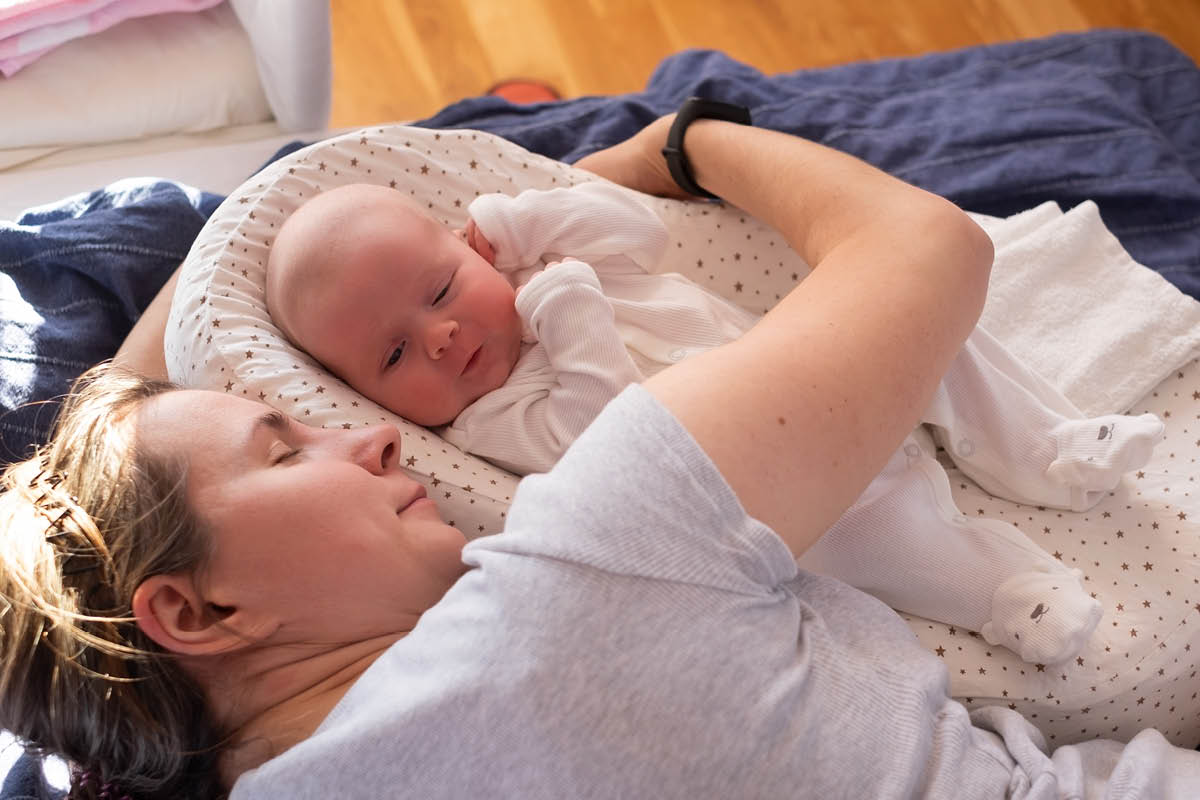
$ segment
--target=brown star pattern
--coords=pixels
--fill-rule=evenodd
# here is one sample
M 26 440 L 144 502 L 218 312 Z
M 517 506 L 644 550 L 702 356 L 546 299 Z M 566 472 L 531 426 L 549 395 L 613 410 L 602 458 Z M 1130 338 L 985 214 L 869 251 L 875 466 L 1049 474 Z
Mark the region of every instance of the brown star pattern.
M 1086 515 L 1022 506 L 989 497 L 968 479 L 952 471 L 952 487 L 960 508 L 1014 524 L 1065 565 L 1085 571 L 1085 586 L 1105 607 L 1101 631 L 1080 654 L 1063 664 L 1034 666 L 964 630 L 913 618 L 909 620 L 920 641 L 947 664 L 953 692 L 974 707 L 1000 702 L 1027 714 L 1055 745 L 1102 735 L 1127 738 L 1140 728 L 1154 726 L 1179 745 L 1200 743 L 1200 715 L 1195 715 L 1200 679 L 1189 653 L 1200 629 L 1200 540 L 1194 479 L 1200 448 L 1200 369 L 1194 361 L 1172 377 L 1172 385 L 1130 412 L 1152 411 L 1168 419 L 1169 460 L 1165 448 L 1116 493 Z M 271 345 L 290 360 L 274 378 L 231 372 L 250 346 L 240 306 L 236 312 L 222 294 L 262 280 L 266 251 L 262 244 L 301 201 L 340 182 L 364 180 L 404 190 L 452 225 L 462 225 L 473 197 L 490 192 L 572 185 L 580 180 L 571 169 L 529 157 L 514 145 L 480 134 L 447 136 L 421 129 L 378 126 L 321 144 L 303 159 L 286 158 L 268 169 L 260 186 L 238 193 L 239 204 L 254 203 L 254 217 L 238 221 L 239 247 L 224 250 L 213 279 L 248 273 L 232 290 L 227 283 L 198 287 L 200 318 L 180 320 L 179 335 L 191 354 L 190 369 L 218 389 L 261 394 L 316 425 L 360 427 L 383 418 L 281 343 L 263 311 L 255 371 Z M 667 222 L 673 243 L 661 269 L 682 272 L 735 301 L 784 296 L 809 270 L 775 231 L 729 206 L 653 200 L 654 207 Z M 446 516 L 474 535 L 499 530 L 516 483 L 510 475 L 459 452 L 425 430 L 403 426 L 403 462 L 443 504 Z
M 1188 390 L 1155 393 L 1128 413 L 1152 412 L 1168 420 L 1188 419 L 1188 423 L 1168 422 L 1168 440 L 1147 467 L 1127 477 L 1124 486 L 1087 514 L 1024 507 L 989 497 L 951 468 L 953 493 L 961 506 L 977 505 L 990 518 L 1013 519 L 1021 530 L 1037 531 L 1039 544 L 1071 566 L 1085 570 L 1085 584 L 1102 603 L 1106 614 L 1095 637 L 1076 658 L 1042 672 L 1004 650 L 961 639 L 945 626 L 914 618 L 911 622 L 921 641 L 948 661 L 954 694 L 969 698 L 971 708 L 1002 702 L 1027 715 L 1056 745 L 1100 736 L 1126 739 L 1147 726 L 1155 727 L 1176 743 L 1191 748 L 1200 740 L 1200 723 L 1195 719 L 1194 704 L 1200 693 L 1200 676 L 1189 654 L 1200 633 L 1194 614 L 1200 611 L 1200 552 L 1200 527 L 1189 521 L 1200 502 L 1194 491 L 1200 432 L 1200 366 L 1195 360 L 1179 373 Z

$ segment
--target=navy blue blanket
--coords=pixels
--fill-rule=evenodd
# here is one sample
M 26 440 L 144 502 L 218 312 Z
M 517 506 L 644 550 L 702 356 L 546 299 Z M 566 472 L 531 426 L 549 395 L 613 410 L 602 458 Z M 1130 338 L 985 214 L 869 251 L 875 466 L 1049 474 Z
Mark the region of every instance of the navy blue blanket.
M 495 132 L 535 152 L 569 161 L 619 141 L 693 94 L 748 105 L 756 124 L 795 133 L 848 152 L 974 211 L 1004 216 L 1053 199 L 1066 208 L 1086 199 L 1096 200 L 1107 224 L 1135 257 L 1196 298 L 1200 290 L 1200 69 L 1160 37 L 1131 31 L 1097 31 L 909 58 L 856 64 L 768 76 L 713 51 L 689 51 L 667 58 L 656 70 L 644 91 L 618 97 L 588 97 L 555 103 L 516 107 L 497 97 L 469 98 L 418 124 L 433 127 L 466 127 Z M 0 226 L 0 296 L 0 460 L 19 456 L 45 433 L 54 405 L 20 410 L 22 403 L 52 399 L 88 364 L 112 354 L 145 304 L 179 261 L 218 199 L 160 182 L 137 191 L 100 190 L 86 200 Z
M 1200 70 L 1186 55 L 1156 35 L 1130 31 L 1094 31 L 908 58 L 854 64 L 769 76 L 714 51 L 687 51 L 661 62 L 643 92 L 617 97 L 593 97 L 528 107 L 515 106 L 495 97 L 473 98 L 450 106 L 422 124 L 434 127 L 469 127 L 495 132 L 533 151 L 570 162 L 627 137 L 658 116 L 674 110 L 691 94 L 748 105 L 756 125 L 794 133 L 853 154 L 892 174 L 948 198 L 968 210 L 1004 217 L 1053 199 L 1067 208 L 1087 199 L 1096 200 L 1106 224 L 1137 260 L 1155 269 L 1193 297 L 1200 297 Z

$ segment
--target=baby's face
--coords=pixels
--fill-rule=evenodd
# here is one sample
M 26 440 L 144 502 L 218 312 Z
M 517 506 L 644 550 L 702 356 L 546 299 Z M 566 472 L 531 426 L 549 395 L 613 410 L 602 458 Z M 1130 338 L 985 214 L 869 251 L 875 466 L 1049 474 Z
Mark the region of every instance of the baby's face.
M 333 263 L 303 272 L 307 275 L 280 293 L 288 332 L 298 344 L 362 394 L 412 422 L 430 427 L 447 423 L 478 398 L 505 383 L 519 355 L 522 325 L 515 308 L 515 292 L 509 282 L 455 233 L 410 208 L 401 198 L 384 197 L 353 213 L 325 245 L 324 257 Z

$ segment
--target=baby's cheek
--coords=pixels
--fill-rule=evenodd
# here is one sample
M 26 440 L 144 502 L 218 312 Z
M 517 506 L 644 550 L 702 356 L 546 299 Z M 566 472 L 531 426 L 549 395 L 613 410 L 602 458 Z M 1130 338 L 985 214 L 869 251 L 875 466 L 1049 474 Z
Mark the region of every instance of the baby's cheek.
M 415 410 L 412 406 L 413 393 L 405 389 L 400 381 L 391 380 L 377 392 L 378 396 L 370 398 L 386 409 L 407 419 L 415 415 Z
M 470 402 L 463 402 L 453 388 L 437 376 L 409 376 L 390 377 L 375 402 L 406 420 L 425 427 L 434 427 L 450 423 Z

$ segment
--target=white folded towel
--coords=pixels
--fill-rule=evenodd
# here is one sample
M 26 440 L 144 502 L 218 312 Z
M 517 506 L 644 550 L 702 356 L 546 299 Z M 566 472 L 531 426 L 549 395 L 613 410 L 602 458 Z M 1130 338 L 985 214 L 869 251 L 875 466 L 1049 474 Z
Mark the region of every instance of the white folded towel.
M 1087 201 L 1064 213 L 1053 201 L 1005 219 L 972 215 L 993 239 L 997 249 L 987 300 L 980 324 L 1004 344 L 1017 358 L 1051 382 L 1087 416 L 1124 412 L 1200 351 L 1200 303 L 1179 291 L 1158 274 L 1136 262 L 1103 223 L 1095 203 Z

